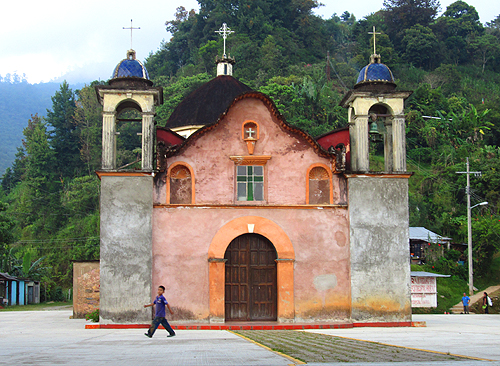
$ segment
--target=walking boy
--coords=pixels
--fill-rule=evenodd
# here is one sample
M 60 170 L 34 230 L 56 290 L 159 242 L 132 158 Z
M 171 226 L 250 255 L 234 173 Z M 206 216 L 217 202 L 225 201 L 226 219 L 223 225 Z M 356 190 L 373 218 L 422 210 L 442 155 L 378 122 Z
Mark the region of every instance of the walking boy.
M 155 310 L 155 317 L 148 331 L 145 335 L 150 338 L 151 338 L 160 324 L 162 324 L 169 334 L 168 337 L 172 337 L 176 335 L 174 331 L 169 324 L 166 318 L 165 305 L 166 305 L 171 315 L 173 312 L 170 307 L 170 306 L 163 295 L 165 291 L 165 286 L 159 286 L 158 289 L 157 296 L 154 301 L 150 304 L 144 305 L 145 308 L 151 306 L 156 305 Z

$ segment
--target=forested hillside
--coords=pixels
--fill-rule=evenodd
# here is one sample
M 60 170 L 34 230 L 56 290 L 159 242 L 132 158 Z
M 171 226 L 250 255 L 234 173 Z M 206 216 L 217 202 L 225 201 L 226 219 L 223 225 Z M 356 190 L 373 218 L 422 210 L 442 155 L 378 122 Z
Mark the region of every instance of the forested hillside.
M 500 196 L 500 58 L 500 16 L 490 23 L 481 24 L 476 9 L 461 0 L 453 3 L 438 17 L 439 2 L 435 0 L 385 0 L 383 9 L 362 19 L 347 12 L 324 20 L 311 12 L 319 3 L 311 0 L 229 0 L 225 1 L 199 0 L 200 9 L 196 11 L 179 7 L 173 19 L 165 22 L 171 38 L 148 56 L 144 62 L 154 83 L 164 88 L 165 103 L 157 109 L 157 124 L 164 125 L 174 107 L 192 91 L 215 76 L 215 57 L 222 54 L 222 40 L 215 31 L 225 22 L 235 32 L 227 40 L 227 52 L 236 59 L 234 76 L 251 87 L 271 96 L 287 121 L 316 136 L 346 124 L 348 112 L 337 105 L 344 95 L 355 84 L 358 73 L 368 62 L 373 49 L 373 37 L 370 33 L 375 25 L 377 52 L 395 75 L 399 90 L 414 90 L 406 105 L 408 170 L 416 172 L 410 180 L 410 221 L 412 226 L 422 226 L 459 242 L 467 241 L 465 190 L 466 176 L 455 172 L 465 170 L 465 158 L 470 157 L 471 170 L 482 171 L 482 177 L 471 177 L 473 204 L 488 200 L 489 205 L 475 208 L 473 226 L 475 273 L 479 276 L 487 274 L 492 257 L 500 247 L 500 217 L 498 212 Z M 59 287 L 71 287 L 71 260 L 97 259 L 99 255 L 99 182 L 93 173 L 100 165 L 101 113 L 92 85 L 75 91 L 63 84 L 52 98 L 52 106 L 46 117 L 33 116 L 24 130 L 24 145 L 19 147 L 16 160 L 3 176 L 0 213 L 0 253 L 3 271 L 43 279 L 49 297 L 57 297 Z M 140 151 L 139 139 L 133 137 L 137 126 L 125 123 L 119 128 L 124 137 L 118 147 L 119 166 L 135 161 Z M 434 263 L 436 270 L 463 276 L 467 269 L 456 264 L 459 253 L 450 250 L 443 259 Z M 374 146 L 374 160 L 378 151 Z
M 51 97 L 59 88 L 59 83 L 50 83 L 30 84 L 24 79 L 15 74 L 2 77 L 0 75 L 0 136 L 2 136 L 0 154 L 0 171 L 2 175 L 15 159 L 16 152 L 23 137 L 22 132 L 32 114 L 46 115 L 46 111 L 51 105 Z

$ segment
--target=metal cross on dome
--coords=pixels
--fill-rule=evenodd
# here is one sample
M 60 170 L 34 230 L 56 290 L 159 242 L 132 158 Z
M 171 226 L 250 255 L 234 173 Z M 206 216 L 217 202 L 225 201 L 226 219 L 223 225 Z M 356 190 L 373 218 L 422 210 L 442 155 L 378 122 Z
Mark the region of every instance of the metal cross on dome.
M 131 35 L 131 49 L 133 49 L 132 44 L 132 33 L 134 29 L 139 29 L 141 28 L 139 27 L 134 28 L 132 25 L 132 18 L 131 20 L 131 26 L 129 27 L 123 27 L 123 29 L 130 29 Z
M 375 26 L 373 26 L 373 32 L 368 32 L 368 34 L 373 34 L 373 54 L 376 54 L 376 36 L 377 34 L 381 34 L 381 32 L 376 32 L 375 30 Z
M 235 32 L 228 28 L 226 23 L 223 23 L 222 27 L 217 31 L 214 32 L 219 33 L 219 35 L 222 35 L 224 42 L 224 48 L 223 57 L 226 58 L 226 39 L 229 34 L 234 33 Z

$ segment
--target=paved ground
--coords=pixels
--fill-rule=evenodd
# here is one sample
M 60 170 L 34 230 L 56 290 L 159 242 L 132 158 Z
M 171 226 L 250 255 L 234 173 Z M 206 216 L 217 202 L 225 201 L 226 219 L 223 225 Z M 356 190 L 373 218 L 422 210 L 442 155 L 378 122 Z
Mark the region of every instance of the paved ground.
M 80 366 L 109 365 L 150 365 L 154 363 L 173 365 L 293 365 L 295 362 L 226 331 L 197 331 L 193 330 L 177 331 L 177 337 L 167 338 L 166 330 L 161 330 L 151 339 L 145 338 L 143 329 L 110 330 L 106 329 L 84 330 L 85 320 L 70 320 L 71 310 L 58 311 L 0 312 L 0 365 L 76 365 Z M 415 315 L 414 321 L 427 321 L 427 328 L 361 328 L 313 331 L 327 334 L 437 351 L 496 360 L 492 362 L 476 361 L 427 362 L 419 364 L 436 366 L 449 365 L 500 365 L 500 315 Z M 398 366 L 417 365 L 415 362 L 397 362 Z M 351 365 L 374 365 L 369 363 L 351 363 Z M 373 354 L 373 362 L 378 362 L 377 354 Z M 324 362 L 309 365 L 326 365 Z

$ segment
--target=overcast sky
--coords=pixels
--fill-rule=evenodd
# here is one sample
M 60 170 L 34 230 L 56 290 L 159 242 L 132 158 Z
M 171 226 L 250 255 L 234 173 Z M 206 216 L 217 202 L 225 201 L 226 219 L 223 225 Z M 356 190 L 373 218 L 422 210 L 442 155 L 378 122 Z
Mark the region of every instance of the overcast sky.
M 144 60 L 150 52 L 157 50 L 162 40 L 170 38 L 165 29 L 165 21 L 174 19 L 175 8 L 182 5 L 187 9 L 198 9 L 198 3 L 194 0 L 165 1 L 149 0 L 144 2 L 125 0 L 93 0 L 79 1 L 57 0 L 18 0 L 5 2 L 2 6 L 2 24 L 0 28 L 0 75 L 4 77 L 8 73 L 24 74 L 30 83 L 35 83 L 66 79 L 71 83 L 88 82 L 99 79 L 107 80 L 118 62 L 126 57 L 126 52 L 130 47 L 130 31 L 122 28 L 130 26 L 130 19 L 133 19 L 133 26 L 142 28 L 133 33 L 133 47 L 136 51 L 138 59 Z M 333 13 L 341 14 L 346 10 L 352 13 L 359 19 L 382 8 L 383 0 L 356 0 L 348 2 L 329 0 L 322 0 L 323 6 L 316 10 L 316 14 L 329 19 Z M 482 23 L 490 21 L 500 14 L 500 0 L 471 0 L 467 3 L 474 6 L 478 12 Z M 449 0 L 441 0 L 442 11 L 453 1 Z

